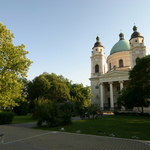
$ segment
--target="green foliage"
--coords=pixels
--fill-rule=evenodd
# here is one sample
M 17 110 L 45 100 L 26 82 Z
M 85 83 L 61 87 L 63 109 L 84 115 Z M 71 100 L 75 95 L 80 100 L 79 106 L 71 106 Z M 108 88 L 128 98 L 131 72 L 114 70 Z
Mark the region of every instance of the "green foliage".
M 117 101 L 119 105 L 121 105 L 125 106 L 126 110 L 128 108 L 133 109 L 133 108 L 135 105 L 136 100 L 135 97 L 136 97 L 136 93 L 133 92 L 135 91 L 131 91 L 131 88 L 130 90 L 128 86 L 127 89 L 124 89 L 121 91 Z
M 89 106 L 91 102 L 90 100 L 92 96 L 91 93 L 90 87 L 86 86 L 88 87 L 84 87 L 83 84 L 72 84 L 70 87 L 70 94 L 72 101 L 76 103 L 77 106 L 81 105 L 79 106 L 83 107 L 87 107 Z
M 14 100 L 18 99 L 23 100 L 22 93 L 23 85 L 23 81 L 18 79 L 26 77 L 26 72 L 27 74 L 28 69 L 32 62 L 27 58 L 26 59 L 26 54 L 28 54 L 28 52 L 23 49 L 25 49 L 25 45 L 14 46 L 12 42 L 14 36 L 1 22 L 0 25 L 0 106 L 5 107 L 13 106 L 17 106 L 19 104 Z
M 96 119 L 97 119 L 97 116 L 99 112 L 101 114 L 102 113 L 98 104 L 94 103 L 93 103 L 88 107 L 88 111 L 92 116 L 93 120 Z M 96 116 L 96 117 L 95 118 L 95 116 Z
M 13 112 L 17 115 L 27 115 L 29 111 L 29 106 L 28 102 L 19 102 L 19 106 L 17 106 L 13 108 Z
M 142 111 L 143 113 L 143 107 L 149 107 L 150 105 L 150 55 L 149 55 L 145 57 L 144 57 L 140 60 L 139 61 L 137 65 L 129 72 L 129 77 L 130 81 L 128 87 L 124 90 L 122 90 L 120 95 L 118 99 L 118 102 L 124 106 L 127 107 L 141 107 L 142 109 L 141 113 Z
M 33 79 L 32 81 L 28 82 L 27 88 L 28 98 L 27 98 L 30 102 L 30 112 L 32 112 L 36 106 L 35 105 L 34 100 L 37 99 L 37 100 L 41 98 L 42 97 L 49 100 L 56 101 L 59 103 L 65 102 L 68 101 L 74 102 L 78 112 L 81 107 L 87 107 L 90 103 L 91 96 L 91 92 L 90 87 L 83 87 L 83 85 L 81 84 L 72 84 L 69 80 L 65 78 L 61 75 L 57 75 L 53 73 L 51 74 L 45 72 L 39 76 Z
M 14 116 L 13 112 L 9 111 L 11 112 L 9 112 L 3 111 L 5 112 L 0 112 L 0 124 L 10 124 L 12 121 Z
M 63 125 L 67 125 L 72 123 L 71 119 L 75 112 L 74 105 L 73 104 L 68 102 L 63 102 L 65 103 L 61 103 L 59 106 L 59 110 L 61 118 L 61 122 L 60 120 L 61 123 L 59 124 Z
M 50 87 L 50 84 L 48 80 L 42 76 L 37 76 L 39 77 L 35 77 L 32 81 L 32 82 L 30 81 L 28 85 L 28 91 L 30 98 L 31 99 L 33 100 L 37 98 L 46 96 L 46 94 L 47 94 Z
M 28 87 L 29 99 L 32 100 L 33 100 L 40 97 L 44 97 L 51 100 L 57 100 L 58 102 L 62 102 L 66 100 L 70 99 L 69 90 L 68 86 L 66 84 L 63 80 L 66 80 L 61 76 L 57 76 L 56 74 L 52 73 L 53 74 L 44 73 L 43 74 L 37 77 L 29 83 Z
M 37 125 L 41 126 L 43 122 L 46 122 L 49 127 L 59 126 L 63 125 L 67 125 L 71 123 L 71 112 L 72 110 L 70 106 L 66 104 L 61 104 L 61 105 L 59 104 L 55 101 L 51 101 L 40 99 L 36 102 L 39 103 L 35 106 L 37 106 L 36 110 L 34 114 L 38 120 L 38 121 Z M 65 108 L 70 108 L 66 110 Z

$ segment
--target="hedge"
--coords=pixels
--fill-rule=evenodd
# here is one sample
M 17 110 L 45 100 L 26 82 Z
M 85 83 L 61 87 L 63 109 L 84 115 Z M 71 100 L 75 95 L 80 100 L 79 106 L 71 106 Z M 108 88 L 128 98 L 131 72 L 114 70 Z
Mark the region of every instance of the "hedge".
M 14 113 L 12 112 L 0 112 L 0 122 L 1 126 L 3 124 L 10 124 L 12 122 L 14 115 Z

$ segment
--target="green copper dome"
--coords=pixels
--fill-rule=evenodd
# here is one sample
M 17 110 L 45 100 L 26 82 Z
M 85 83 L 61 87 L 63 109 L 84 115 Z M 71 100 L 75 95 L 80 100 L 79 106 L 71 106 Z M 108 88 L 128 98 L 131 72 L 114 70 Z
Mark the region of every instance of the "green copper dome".
M 123 51 L 128 51 L 130 49 L 130 45 L 128 40 L 127 42 L 124 38 L 124 34 L 122 33 L 120 33 L 119 36 L 120 36 L 120 40 L 112 47 L 110 54 L 111 56 L 111 54 Z

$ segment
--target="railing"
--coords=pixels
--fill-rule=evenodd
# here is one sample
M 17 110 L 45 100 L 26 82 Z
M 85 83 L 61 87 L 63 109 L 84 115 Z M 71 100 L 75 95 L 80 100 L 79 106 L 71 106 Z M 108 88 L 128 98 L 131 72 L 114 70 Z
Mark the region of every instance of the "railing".
M 119 71 L 123 71 L 121 70 L 126 71 L 130 71 L 131 69 L 132 68 L 128 66 L 125 66 L 121 67 L 115 67 L 110 70 L 106 71 L 108 72 L 116 70 Z

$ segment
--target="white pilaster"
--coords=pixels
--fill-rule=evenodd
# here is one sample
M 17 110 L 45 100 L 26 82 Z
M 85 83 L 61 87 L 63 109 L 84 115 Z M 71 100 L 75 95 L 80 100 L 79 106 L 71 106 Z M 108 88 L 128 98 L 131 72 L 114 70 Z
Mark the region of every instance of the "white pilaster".
M 124 89 L 123 88 L 123 82 L 125 81 L 119 81 L 120 85 L 120 90 Z
M 101 99 L 100 106 L 103 111 L 103 83 L 100 83 L 100 95 Z
M 113 85 L 112 87 L 113 82 L 109 82 L 110 86 L 110 102 L 111 108 L 109 109 L 114 110 L 114 106 L 113 95 Z

